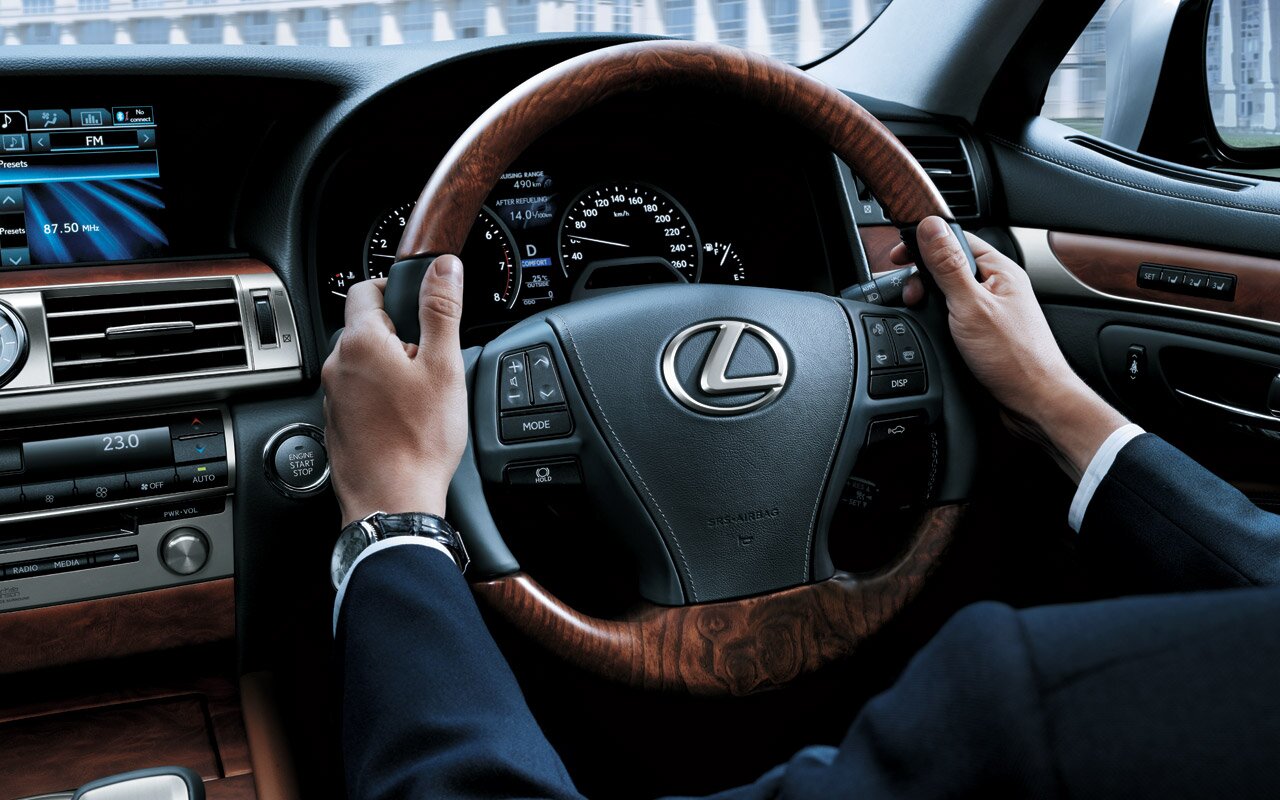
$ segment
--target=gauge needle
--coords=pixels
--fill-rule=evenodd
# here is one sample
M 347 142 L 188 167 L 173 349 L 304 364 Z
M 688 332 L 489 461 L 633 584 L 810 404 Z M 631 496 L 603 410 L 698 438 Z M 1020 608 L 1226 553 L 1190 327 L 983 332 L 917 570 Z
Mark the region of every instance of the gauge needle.
M 346 298 L 347 294 L 342 292 L 334 291 L 336 290 L 331 290 L 331 294 L 332 294 L 339 297 Z
M 721 259 L 720 266 L 724 266 L 726 260 L 732 247 L 732 243 L 726 247 L 724 254 Z
M 570 238 L 581 241 L 587 241 L 607 245 L 625 248 L 630 248 L 628 244 L 591 238 L 578 236 L 574 235 L 570 235 Z

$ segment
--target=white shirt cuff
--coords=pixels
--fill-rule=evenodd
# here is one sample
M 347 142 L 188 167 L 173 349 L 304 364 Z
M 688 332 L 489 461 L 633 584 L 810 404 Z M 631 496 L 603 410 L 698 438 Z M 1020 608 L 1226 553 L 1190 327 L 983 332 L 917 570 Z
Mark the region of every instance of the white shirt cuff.
M 1145 432 L 1140 426 L 1130 423 L 1119 428 L 1108 437 L 1094 455 L 1078 486 L 1069 510 L 1068 524 L 1074 531 L 1079 532 L 1087 509 L 1096 490 L 1108 473 L 1120 451 L 1132 440 Z
M 352 576 L 361 563 L 367 558 L 375 553 L 394 547 L 402 545 L 418 545 L 437 550 L 456 563 L 452 554 L 443 544 L 433 539 L 417 536 L 397 536 L 376 542 L 368 547 L 359 554 L 343 579 L 338 589 L 334 604 L 333 617 L 333 634 L 336 639 L 336 634 L 341 606 L 348 586 Z

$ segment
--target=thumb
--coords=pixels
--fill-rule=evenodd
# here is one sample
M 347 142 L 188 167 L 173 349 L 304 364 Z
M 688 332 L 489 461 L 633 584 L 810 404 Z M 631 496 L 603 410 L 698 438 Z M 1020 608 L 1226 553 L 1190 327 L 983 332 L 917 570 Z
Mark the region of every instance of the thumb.
M 443 255 L 434 260 L 428 269 L 422 284 L 419 301 L 420 329 L 419 353 L 450 353 L 460 349 L 459 327 L 463 304 L 463 265 L 457 257 L 450 255 Z
M 978 284 L 972 273 L 966 250 L 947 224 L 940 217 L 932 216 L 920 222 L 916 228 L 917 247 L 926 266 L 945 295 L 949 297 L 966 295 L 977 288 Z

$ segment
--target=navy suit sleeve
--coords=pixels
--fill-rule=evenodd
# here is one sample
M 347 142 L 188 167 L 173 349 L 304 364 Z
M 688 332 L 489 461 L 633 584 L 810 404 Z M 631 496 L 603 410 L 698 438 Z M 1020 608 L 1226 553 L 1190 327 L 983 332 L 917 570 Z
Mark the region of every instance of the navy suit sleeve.
M 444 554 L 425 547 L 399 546 L 369 555 L 350 575 L 336 630 L 347 797 L 353 800 L 409 800 L 415 798 L 580 798 L 562 763 L 533 718 L 510 669 L 487 630 L 464 579 Z
M 1127 798 L 1211 797 L 1268 798 L 1280 795 L 1280 773 L 1274 765 L 1274 743 L 1280 740 L 1280 694 L 1272 689 L 1280 663 L 1280 638 L 1271 633 L 1280 611 L 1280 589 L 1254 588 L 1184 595 L 1132 598 L 1018 611 L 995 603 L 980 603 L 959 612 L 913 660 L 895 685 L 867 703 L 838 749 L 813 747 L 752 785 L 715 795 L 715 800 L 903 800 L 944 797 Z
M 1188 591 L 1280 583 L 1280 516 L 1260 510 L 1240 492 L 1158 437 L 1144 433 L 1123 448 L 1090 502 L 1081 527 L 1082 544 L 1090 553 L 1090 561 L 1124 580 L 1128 591 Z

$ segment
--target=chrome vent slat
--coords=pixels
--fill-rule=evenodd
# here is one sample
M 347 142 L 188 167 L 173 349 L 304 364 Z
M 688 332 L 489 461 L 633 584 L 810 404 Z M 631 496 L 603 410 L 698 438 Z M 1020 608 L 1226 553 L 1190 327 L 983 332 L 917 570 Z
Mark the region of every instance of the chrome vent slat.
M 242 346 L 229 346 L 158 354 L 121 357 L 97 358 L 63 361 L 54 360 L 52 363 L 54 368 L 69 366 L 79 366 L 110 363 L 121 363 L 141 361 L 151 359 L 186 357 L 226 352 L 244 351 Z
M 213 371 L 244 370 L 250 367 L 240 298 L 232 280 L 212 280 L 195 283 L 156 283 L 132 292 L 93 290 L 52 291 L 45 295 L 45 319 L 49 337 L 50 361 L 54 385 L 143 378 L 167 378 Z
M 50 342 L 54 343 L 70 341 L 84 341 L 96 339 L 105 339 L 105 333 L 90 333 L 57 337 L 51 337 Z M 196 331 L 220 329 L 225 328 L 236 328 L 240 327 L 240 323 L 236 321 L 231 321 L 227 322 L 202 324 L 194 326 Z
M 46 318 L 51 319 L 96 315 L 134 313 L 205 307 L 223 305 L 235 305 L 238 301 L 234 298 L 223 300 L 186 302 L 138 306 L 129 306 L 60 312 L 50 312 L 46 314 Z
M 954 216 L 959 219 L 971 219 L 979 216 L 980 210 L 976 183 L 966 146 L 962 139 L 955 135 L 901 135 L 900 140 L 922 166 L 949 205 Z

